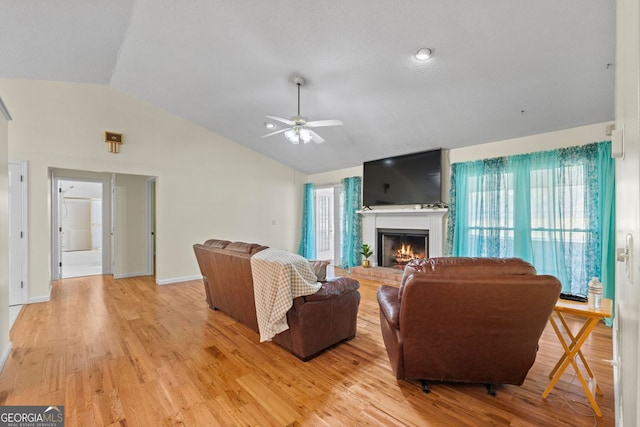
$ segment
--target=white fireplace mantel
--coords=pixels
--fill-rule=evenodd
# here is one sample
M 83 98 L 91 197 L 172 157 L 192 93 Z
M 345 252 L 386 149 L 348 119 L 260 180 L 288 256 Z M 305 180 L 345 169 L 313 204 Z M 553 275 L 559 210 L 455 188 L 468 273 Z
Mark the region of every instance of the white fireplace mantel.
M 358 212 L 362 217 L 362 241 L 370 246 L 374 252 L 371 258 L 371 262 L 373 266 L 377 266 L 377 229 L 382 228 L 412 229 L 429 230 L 429 257 L 440 257 L 444 255 L 445 218 L 449 209 L 439 208 L 436 209 L 383 209 L 363 210 Z

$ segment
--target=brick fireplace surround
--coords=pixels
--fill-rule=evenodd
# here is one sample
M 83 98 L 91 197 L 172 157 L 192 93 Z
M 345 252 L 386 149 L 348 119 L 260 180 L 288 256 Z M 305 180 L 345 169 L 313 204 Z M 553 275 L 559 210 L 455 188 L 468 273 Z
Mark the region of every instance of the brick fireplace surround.
M 444 245 L 447 209 L 417 209 L 411 208 L 397 208 L 364 210 L 359 212 L 362 216 L 362 241 L 369 244 L 374 253 L 370 258 L 372 267 L 368 269 L 357 267 L 357 274 L 362 274 L 380 282 L 398 284 L 402 274 L 401 270 L 377 267 L 377 229 L 386 229 L 429 230 L 429 257 L 439 257 L 444 255 Z

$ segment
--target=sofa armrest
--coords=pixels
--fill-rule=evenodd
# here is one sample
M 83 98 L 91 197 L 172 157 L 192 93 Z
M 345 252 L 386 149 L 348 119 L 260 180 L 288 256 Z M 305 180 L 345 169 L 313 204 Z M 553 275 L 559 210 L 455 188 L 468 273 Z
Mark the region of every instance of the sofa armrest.
M 378 288 L 377 297 L 381 312 L 387 320 L 390 326 L 396 329 L 399 329 L 399 321 L 400 305 L 398 288 L 395 287 L 382 285 Z
M 322 284 L 321 288 L 316 293 L 302 297 L 306 301 L 320 301 L 335 298 L 349 292 L 356 291 L 360 286 L 359 282 L 353 279 L 346 277 L 336 277 L 320 283 Z

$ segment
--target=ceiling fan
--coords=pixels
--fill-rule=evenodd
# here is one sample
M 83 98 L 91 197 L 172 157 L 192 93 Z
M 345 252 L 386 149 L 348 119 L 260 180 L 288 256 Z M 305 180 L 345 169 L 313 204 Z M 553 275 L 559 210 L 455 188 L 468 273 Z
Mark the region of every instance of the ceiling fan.
M 291 127 L 272 132 L 262 136 L 264 138 L 284 132 L 284 136 L 293 144 L 306 143 L 313 141 L 316 143 L 323 143 L 325 140 L 313 130 L 310 128 L 344 125 L 341 120 L 337 119 L 310 121 L 300 115 L 300 88 L 306 81 L 300 76 L 296 76 L 293 81 L 297 85 L 298 95 L 298 106 L 297 115 L 289 119 L 268 115 L 264 117 L 283 123 Z

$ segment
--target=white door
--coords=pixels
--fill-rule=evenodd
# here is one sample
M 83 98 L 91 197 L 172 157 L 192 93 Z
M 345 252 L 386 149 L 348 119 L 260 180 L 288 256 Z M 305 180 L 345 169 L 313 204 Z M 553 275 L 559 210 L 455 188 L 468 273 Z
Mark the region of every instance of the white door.
M 111 271 L 114 275 L 116 271 L 116 257 L 115 250 L 116 244 L 115 240 L 116 206 L 116 174 L 112 172 L 111 177 L 110 187 L 111 193 L 111 207 L 110 216 L 111 220 L 110 223 L 110 244 L 111 252 L 110 256 L 111 262 Z
M 614 334 L 614 385 L 616 393 L 616 424 L 624 427 L 640 425 L 640 250 L 640 3 L 636 0 L 617 0 L 616 5 L 616 32 L 615 121 L 616 129 L 613 140 L 622 132 L 623 136 L 624 157 L 616 161 L 616 247 L 619 252 L 616 273 L 616 290 Z
M 340 237 L 338 230 L 340 229 L 340 187 L 333 187 L 318 188 L 314 189 L 316 242 L 316 258 L 322 260 L 328 260 L 332 262 L 339 259 Z
M 23 164 L 19 162 L 9 162 L 9 271 L 10 279 L 9 302 L 9 306 L 20 305 L 26 303 L 26 253 L 25 249 L 26 241 L 26 226 L 24 206 L 26 199 L 26 187 L 23 180 L 26 174 L 23 170 Z

